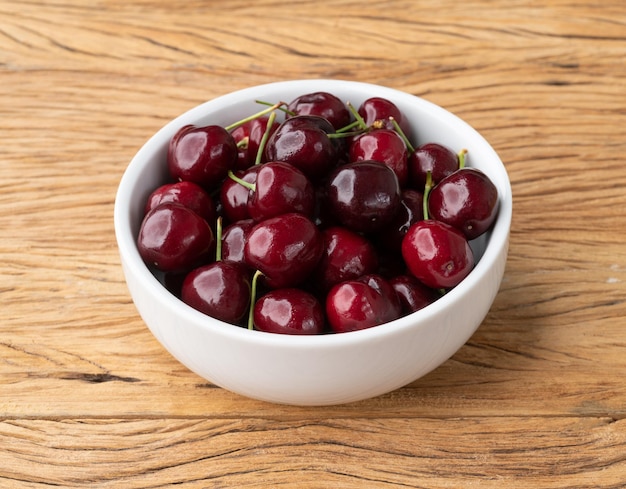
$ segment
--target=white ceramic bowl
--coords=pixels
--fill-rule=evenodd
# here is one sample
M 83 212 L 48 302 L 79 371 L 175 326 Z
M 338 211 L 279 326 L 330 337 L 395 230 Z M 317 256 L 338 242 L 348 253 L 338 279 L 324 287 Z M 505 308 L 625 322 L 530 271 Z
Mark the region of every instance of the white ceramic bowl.
M 130 293 L 141 316 L 158 341 L 179 361 L 196 374 L 221 387 L 248 397 L 279 403 L 298 405 L 330 405 L 366 399 L 400 388 L 433 370 L 453 355 L 471 336 L 483 321 L 499 289 L 506 262 L 512 210 L 512 196 L 507 172 L 497 154 L 481 135 L 458 117 L 425 100 L 393 89 L 365 83 L 333 80 L 299 80 L 273 83 L 240 90 L 199 105 L 170 122 L 148 140 L 132 160 L 119 185 L 114 211 L 115 229 L 124 273 Z M 168 141 L 179 128 L 187 124 L 228 124 L 259 110 L 255 100 L 288 102 L 300 95 L 317 91 L 327 91 L 357 106 L 365 99 L 374 96 L 387 98 L 397 104 L 409 119 L 417 137 L 417 143 L 438 142 L 458 151 L 463 148 L 469 149 L 468 164 L 486 172 L 498 188 L 500 200 L 498 216 L 492 231 L 472 245 L 480 258 L 474 270 L 455 288 L 439 300 L 422 310 L 389 323 L 361 331 L 321 336 L 291 336 L 252 331 L 227 324 L 206 316 L 183 303 L 168 291 L 144 264 L 137 250 L 136 241 L 145 201 L 150 192 L 167 179 L 167 169 L 165 160 Z

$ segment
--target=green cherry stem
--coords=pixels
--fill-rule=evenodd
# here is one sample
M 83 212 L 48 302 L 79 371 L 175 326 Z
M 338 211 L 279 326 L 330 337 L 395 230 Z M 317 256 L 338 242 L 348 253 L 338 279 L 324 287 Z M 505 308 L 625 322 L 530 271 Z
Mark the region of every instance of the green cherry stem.
M 276 119 L 276 111 L 272 111 L 268 119 L 267 125 L 259 145 L 259 147 L 256 155 L 255 164 L 256 166 L 262 162 L 262 157 L 274 123 Z
M 228 132 L 250 121 L 254 120 L 272 112 L 280 107 L 286 103 L 282 102 L 279 102 L 269 107 L 247 117 L 224 127 Z
M 284 102 L 281 102 L 279 107 L 274 107 L 278 110 L 280 110 L 286 114 L 290 116 L 294 116 L 297 114 L 285 107 L 285 106 L 289 105 Z M 255 100 L 256 103 L 261 105 L 272 106 L 278 105 L 279 104 L 274 104 L 270 102 L 259 100 Z
M 394 117 L 389 117 L 389 119 L 393 125 L 394 129 L 400 136 L 404 142 L 410 154 L 414 153 L 415 152 L 415 148 L 410 141 L 407 136 L 401 128 L 397 121 L 396 121 Z
M 251 281 L 251 291 L 250 298 L 251 296 L 250 305 L 248 319 L 248 329 L 253 331 L 254 327 L 254 306 L 256 302 L 257 286 L 258 278 L 264 274 L 261 271 L 257 270 L 254 274 Z
M 461 169 L 465 167 L 466 163 L 467 153 L 468 155 L 468 150 L 466 149 L 462 149 L 458 154 L 459 164 L 459 168 Z
M 358 127 L 363 130 L 368 130 L 368 127 L 365 121 L 358 112 L 358 110 L 348 101 L 346 105 L 354 117 L 357 123 L 358 123 Z
M 223 225 L 222 220 L 222 216 L 219 216 L 216 221 L 216 262 L 222 261 L 222 227 Z
M 428 200 L 430 192 L 434 185 L 433 186 L 432 171 L 427 171 L 426 177 L 426 181 L 423 198 L 423 208 L 424 220 L 429 220 L 428 204 Z
M 232 170 L 228 170 L 228 177 L 247 188 L 251 191 L 256 191 L 256 185 L 252 183 L 246 181 L 236 176 Z

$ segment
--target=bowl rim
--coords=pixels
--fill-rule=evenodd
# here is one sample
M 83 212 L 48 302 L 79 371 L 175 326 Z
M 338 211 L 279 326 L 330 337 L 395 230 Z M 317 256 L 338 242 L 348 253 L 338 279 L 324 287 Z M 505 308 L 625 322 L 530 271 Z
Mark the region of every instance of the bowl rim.
M 512 194 L 510 180 L 504 164 L 494 149 L 479 132 L 462 119 L 444 108 L 418 96 L 392 88 L 365 82 L 331 79 L 295 79 L 274 82 L 248 87 L 222 95 L 202 103 L 188 110 L 167 123 L 147 140 L 133 157 L 124 171 L 115 197 L 114 208 L 114 228 L 120 257 L 127 270 L 143 284 L 151 296 L 157 298 L 164 306 L 177 311 L 183 321 L 188 321 L 211 332 L 234 340 L 294 348 L 340 348 L 348 344 L 375 341 L 411 328 L 426 327 L 430 321 L 462 296 L 469 293 L 484 276 L 490 273 L 491 266 L 503 253 L 507 253 L 512 214 Z M 202 118 L 208 110 L 214 110 L 244 99 L 254 100 L 254 94 L 261 90 L 292 89 L 300 85 L 304 88 L 313 85 L 320 91 L 332 91 L 333 87 L 345 89 L 352 87 L 369 90 L 377 96 L 421 104 L 431 114 L 463 128 L 474 139 L 481 142 L 504 177 L 499 183 L 499 204 L 498 215 L 490 231 L 490 235 L 483 254 L 471 272 L 457 286 L 433 303 L 420 310 L 387 323 L 370 328 L 350 332 L 318 335 L 284 335 L 243 328 L 212 318 L 186 304 L 166 289 L 145 264 L 139 254 L 131 224 L 130 194 L 151 154 L 163 144 L 163 140 L 188 121 Z

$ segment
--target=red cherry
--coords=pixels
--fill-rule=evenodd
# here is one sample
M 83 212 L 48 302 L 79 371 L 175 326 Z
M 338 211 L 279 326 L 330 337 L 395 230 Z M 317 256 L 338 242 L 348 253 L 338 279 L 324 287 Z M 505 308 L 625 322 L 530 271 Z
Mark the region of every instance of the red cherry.
M 414 152 L 410 154 L 408 159 L 409 179 L 409 185 L 413 188 L 422 191 L 426 185 L 427 173 L 431 173 L 432 180 L 435 184 L 458 169 L 460 164 L 458 155 L 448 148 L 440 144 L 434 143 L 427 143 L 416 148 Z
M 193 182 L 183 181 L 173 183 L 165 184 L 153 191 L 147 200 L 144 212 L 146 214 L 159 205 L 166 202 L 178 203 L 194 211 L 209 223 L 215 222 L 216 216 L 216 210 L 214 202 L 206 191 L 201 187 Z
M 222 259 L 225 261 L 231 261 L 241 263 L 245 263 L 244 256 L 244 248 L 248 233 L 256 223 L 251 219 L 244 219 L 228 225 L 223 231 L 222 238 Z
M 299 96 L 288 104 L 288 110 L 298 115 L 313 115 L 322 117 L 329 121 L 335 129 L 339 129 L 349 124 L 351 119 L 350 113 L 347 107 L 339 98 L 332 94 L 325 92 L 315 92 Z
M 231 131 L 231 135 L 237 144 L 238 150 L 238 159 L 235 168 L 239 170 L 244 170 L 255 164 L 261 141 L 267 129 L 269 117 L 262 116 L 246 122 Z M 279 123 L 273 121 L 269 135 L 273 134 L 279 126 Z M 262 156 L 259 163 L 263 163 L 266 161 Z
M 179 272 L 186 271 L 208 260 L 212 251 L 214 243 L 214 235 L 208 223 L 192 210 L 177 203 L 164 203 L 150 211 L 143 219 L 138 238 L 138 250 L 144 261 L 162 271 L 171 272 Z
M 237 222 L 237 221 L 250 218 L 248 203 L 250 199 L 251 190 L 245 186 L 231 178 L 226 178 L 220 188 L 220 199 L 223 215 L 231 222 Z M 235 176 L 252 185 L 256 183 L 257 174 L 263 165 L 255 165 L 244 171 L 235 172 Z
M 401 187 L 406 186 L 408 179 L 408 150 L 402 138 L 396 131 L 387 129 L 378 129 L 363 134 L 355 138 L 349 148 L 349 159 L 351 162 L 367 160 L 373 160 L 378 161 L 387 165 L 395 172 Z
M 326 298 L 325 308 L 328 322 L 333 331 L 337 333 L 360 330 L 379 325 L 397 319 L 401 314 L 401 308 L 399 300 L 393 288 L 381 276 L 369 275 L 357 280 L 352 280 L 339 283 L 332 287 Z
M 189 125 L 181 128 L 170 141 L 168 149 L 168 165 L 171 176 L 179 180 L 191 181 L 200 185 L 206 189 L 212 189 L 220 183 L 226 176 L 228 171 L 234 169 L 237 162 L 238 152 L 236 144 L 232 136 L 222 126 L 212 125 L 200 127 Z
M 327 291 L 335 284 L 348 280 L 356 279 L 364 275 L 374 273 L 378 267 L 378 259 L 376 251 L 371 242 L 363 236 L 340 226 L 333 226 L 322 231 L 324 243 L 324 252 L 315 272 L 316 285 L 322 290 Z
M 498 190 L 486 174 L 475 168 L 464 167 L 449 175 L 439 182 L 430 192 L 428 200 L 429 215 L 434 219 L 444 222 L 462 231 L 468 240 L 475 239 L 489 229 L 495 220 L 497 214 L 498 200 Z
M 423 194 L 415 190 L 409 189 L 405 189 L 401 195 L 401 204 L 400 208 L 389 224 L 384 227 L 376 236 L 376 241 L 383 249 L 393 253 L 400 251 L 401 243 L 410 226 L 424 218 L 423 211 Z
M 250 303 L 250 291 L 251 287 L 249 273 L 243 264 L 222 260 L 192 270 L 186 277 L 183 282 L 181 294 L 181 299 L 190 306 L 212 317 L 229 323 L 236 324 L 243 318 L 247 311 Z
M 339 167 L 329 176 L 326 195 L 326 203 L 329 209 L 343 225 L 358 232 L 375 232 L 383 228 L 395 215 L 401 204 L 401 197 L 400 188 L 397 177 L 393 170 L 385 164 L 374 161 L 360 161 Z
M 409 122 L 401 111 L 394 103 L 387 99 L 379 97 L 373 97 L 364 101 L 359 107 L 358 112 L 368 127 L 379 125 L 393 131 L 395 127 L 390 118 L 395 119 L 404 134 L 408 136 L 411 134 L 411 128 Z
M 263 273 L 265 283 L 272 288 L 286 288 L 295 286 L 306 280 L 316 266 L 323 252 L 323 241 L 319 229 L 309 218 L 297 213 L 290 213 L 274 217 L 258 223 L 250 230 L 244 249 L 245 262 L 252 268 L 258 270 Z
M 285 288 L 271 291 L 256 301 L 253 313 L 254 329 L 266 332 L 283 334 L 302 335 L 320 334 L 324 331 L 325 321 L 322 306 L 313 295 L 301 289 L 295 288 Z
M 315 209 L 315 189 L 305 174 L 292 165 L 284 162 L 270 162 L 262 165 L 257 173 L 255 189 L 250 195 L 248 202 L 248 212 L 251 218 L 258 222 L 268 218 L 292 212 L 297 212 L 311 218 Z
M 417 222 L 410 227 L 402 242 L 401 251 L 408 268 L 413 275 L 427 286 L 436 289 L 450 289 L 459 284 L 470 272 L 474 265 L 474 257 L 468 242 L 463 234 L 458 230 L 447 224 L 430 219 Z
M 399 275 L 390 279 L 389 283 L 396 292 L 400 300 L 404 314 L 409 314 L 423 308 L 437 300 L 441 296 L 435 290 L 423 284 L 414 277 L 410 275 Z

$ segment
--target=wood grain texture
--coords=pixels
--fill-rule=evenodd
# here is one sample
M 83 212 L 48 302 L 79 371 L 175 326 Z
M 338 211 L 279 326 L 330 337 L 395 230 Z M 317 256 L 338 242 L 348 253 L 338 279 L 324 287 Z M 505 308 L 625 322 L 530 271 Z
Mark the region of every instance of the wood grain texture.
M 150 0 L 84 2 L 0 1 L 0 487 L 189 488 L 253 487 L 344 488 L 622 488 L 626 480 L 626 354 L 626 167 L 626 5 L 620 0 L 593 3 L 561 0 L 363 2 L 352 0 L 278 2 L 274 0 L 190 1 L 180 4 Z M 311 77 L 351 79 L 383 84 L 419 95 L 454 112 L 478 129 L 502 156 L 513 184 L 514 212 L 509 259 L 501 290 L 483 325 L 457 354 L 434 372 L 396 392 L 360 403 L 324 408 L 293 408 L 246 399 L 218 388 L 186 370 L 161 348 L 137 315 L 125 286 L 116 249 L 112 218 L 116 188 L 125 167 L 139 147 L 167 121 L 199 103 L 238 88 L 279 80 Z

